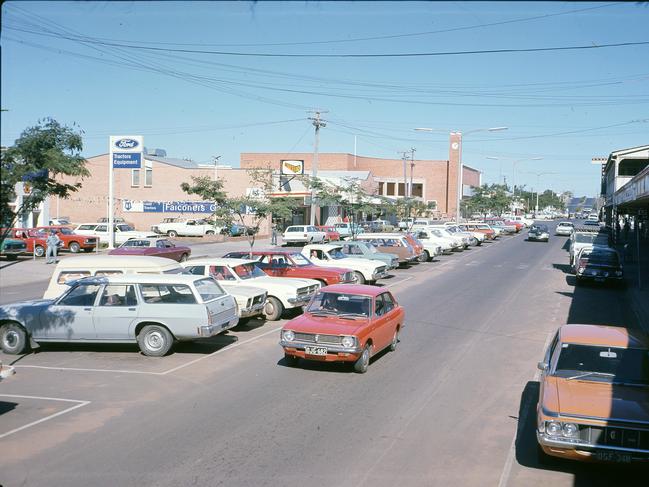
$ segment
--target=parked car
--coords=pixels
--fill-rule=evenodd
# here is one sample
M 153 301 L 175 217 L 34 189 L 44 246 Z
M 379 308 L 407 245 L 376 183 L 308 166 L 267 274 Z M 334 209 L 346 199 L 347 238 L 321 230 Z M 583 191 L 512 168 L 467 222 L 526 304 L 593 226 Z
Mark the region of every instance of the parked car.
M 370 221 L 366 221 L 360 222 L 360 226 L 367 232 L 375 233 L 378 232 L 392 232 L 395 228 L 386 220 L 374 220 Z
M 511 216 L 507 216 L 508 220 L 516 222 L 518 222 L 526 227 L 527 227 L 531 226 L 534 222 L 533 218 L 528 218 L 524 216 L 518 215 L 509 215 Z
M 286 323 L 281 331 L 280 342 L 285 354 L 285 362 L 294 366 L 300 359 L 329 362 L 349 362 L 354 364 L 354 370 L 359 373 L 366 373 L 372 356 L 385 349 L 396 350 L 404 323 L 405 313 L 392 294 L 383 288 L 355 285 L 336 285 L 321 289 L 308 306 L 304 314 Z
M 325 242 L 338 241 L 340 240 L 340 233 L 336 230 L 334 226 L 316 226 L 316 228 L 320 231 L 324 232 L 326 236 L 325 238 Z
M 595 219 L 596 220 L 590 219 L 588 219 L 584 221 L 584 224 L 585 226 L 598 227 L 600 226 L 599 221 Z
M 599 246 L 608 247 L 608 235 L 599 231 L 599 228 L 592 230 L 588 228 L 581 227 L 575 229 L 571 235 L 570 239 L 569 254 L 569 261 L 571 266 L 574 266 L 576 256 L 582 248 L 591 247 L 595 245 Z
M 387 266 L 382 262 L 350 257 L 341 252 L 342 243 L 336 244 L 312 244 L 304 246 L 301 252 L 304 256 L 310 259 L 315 265 L 326 267 L 345 267 L 353 270 L 358 284 L 373 283 L 380 279 L 387 277 Z
M 159 236 L 153 232 L 143 232 L 135 231 L 129 224 L 116 224 L 114 227 L 114 234 L 115 244 L 119 245 L 131 238 L 154 238 Z M 108 225 L 99 223 L 83 223 L 73 229 L 74 234 L 98 237 L 101 243 L 108 243 L 109 236 Z
M 453 235 L 460 236 L 467 239 L 465 240 L 469 245 L 478 246 L 482 244 L 485 239 L 485 235 L 480 232 L 473 232 L 469 231 L 454 223 L 446 223 L 445 226 L 446 230 Z
M 379 233 L 369 234 L 359 235 L 355 238 L 359 241 L 363 241 L 368 242 L 378 249 L 378 251 L 395 255 L 398 259 L 400 265 L 405 265 L 411 263 L 416 262 L 420 257 L 412 246 L 402 233 L 396 234 L 387 234 Z
M 414 218 L 410 217 L 406 218 L 403 218 L 399 221 L 397 225 L 399 229 L 399 230 L 403 231 L 407 230 L 411 230 L 414 224 L 415 220 Z
M 540 241 L 549 242 L 550 233 L 547 225 L 541 225 L 535 223 L 529 228 L 527 240 L 530 241 Z
M 444 237 L 441 233 L 434 229 L 429 229 L 425 227 L 422 227 L 417 229 L 415 234 L 421 242 L 436 246 L 437 250 L 437 255 L 446 254 L 450 254 L 454 250 L 459 249 L 460 246 L 458 242 L 450 237 Z
M 257 260 L 257 266 L 270 276 L 275 277 L 288 277 L 314 279 L 320 281 L 323 286 L 343 283 L 354 283 L 356 279 L 353 270 L 343 267 L 324 267 L 316 265 L 298 251 L 292 251 L 281 249 L 272 249 L 249 252 L 245 251 L 228 252 L 224 258 L 250 259 Z
M 456 241 L 459 245 L 457 250 L 464 250 L 469 247 L 470 243 L 470 238 L 463 235 L 457 235 L 450 232 L 446 229 L 446 225 L 432 225 L 426 228 L 433 230 L 435 230 L 437 234 L 439 234 L 444 237 L 450 238 Z
M 232 237 L 244 236 L 247 232 L 247 228 L 243 225 L 232 223 L 221 228 L 220 234 L 224 235 L 228 235 Z
M 16 260 L 19 256 L 27 253 L 27 244 L 23 240 L 11 238 L 5 238 L 2 242 L 0 246 L 0 255 L 6 257 L 7 260 Z
M 201 258 L 186 262 L 182 264 L 188 272 L 212 277 L 218 281 L 225 290 L 235 292 L 236 288 L 240 286 L 261 288 L 267 292 L 267 299 L 264 305 L 263 312 L 265 318 L 270 321 L 275 321 L 280 319 L 285 309 L 298 309 L 307 304 L 320 287 L 320 283 L 316 280 L 280 277 L 270 277 L 257 267 L 256 261 L 230 258 Z
M 557 235 L 566 236 L 570 236 L 572 233 L 574 229 L 574 224 L 571 222 L 565 221 L 561 221 L 563 222 L 559 222 L 555 230 L 555 234 Z
M 366 232 L 360 225 L 354 223 L 344 222 L 334 223 L 334 228 L 338 231 L 342 239 L 351 238 L 355 236 Z
M 70 225 L 72 220 L 68 217 L 59 217 L 57 218 L 53 218 L 49 220 L 49 225 L 53 226 Z
M 649 336 L 638 329 L 608 326 L 567 324 L 560 327 L 538 366 L 541 371 L 539 397 L 537 407 L 536 433 L 541 461 L 550 456 L 587 462 L 629 463 L 649 460 L 649 410 L 647 406 L 647 392 L 649 385 Z
M 62 243 L 60 250 L 67 250 L 73 253 L 78 253 L 83 250 L 85 252 L 91 252 L 95 250 L 99 242 L 98 237 L 87 236 L 75 234 L 69 227 L 61 226 L 43 226 L 28 230 L 30 235 L 37 236 L 40 238 L 47 238 L 48 233 L 52 230 L 56 231 L 58 236 Z
M 465 226 L 468 231 L 480 232 L 485 234 L 485 240 L 495 240 L 497 236 L 496 231 L 487 224 L 479 222 L 468 222 L 463 224 L 464 228 Z
M 604 283 L 613 283 L 619 285 L 624 285 L 624 275 L 622 266 L 619 255 L 615 249 L 597 246 L 585 247 L 578 252 L 574 267 L 577 283 L 588 280 L 590 281 Z
M 315 226 L 307 225 L 293 225 L 288 227 L 287 227 L 283 235 L 283 242 L 287 245 L 298 244 L 321 243 L 325 242 L 326 238 L 326 233 L 318 230 Z
M 109 255 L 132 255 L 153 256 L 169 258 L 179 262 L 183 262 L 187 260 L 191 254 L 191 248 L 187 246 L 177 245 L 165 238 L 148 238 L 146 239 L 130 239 L 123 243 L 119 247 L 108 252 Z
M 500 228 L 502 231 L 502 233 L 509 234 L 514 234 L 519 232 L 524 226 L 524 225 L 513 222 L 506 222 L 500 219 L 486 219 L 485 222 L 493 228 Z
M 122 217 L 115 216 L 113 219 L 113 224 L 127 223 L 125 219 Z M 97 223 L 107 223 L 109 222 L 109 218 L 107 217 L 102 217 L 97 220 Z
M 213 336 L 235 326 L 238 321 L 234 299 L 229 295 L 212 279 L 186 275 L 132 275 L 93 277 L 76 280 L 67 292 L 55 299 L 27 301 L 0 306 L 0 345 L 5 353 L 20 354 L 27 351 L 31 342 L 106 343 L 125 343 L 136 342 L 144 355 L 162 356 L 168 353 L 175 341 L 187 341 Z
M 381 252 L 373 245 L 369 242 L 356 240 L 348 240 L 343 243 L 341 249 L 342 253 L 350 257 L 368 259 L 383 262 L 386 266 L 387 270 L 396 269 L 399 265 L 399 258 L 394 254 Z
M 180 236 L 196 236 L 215 235 L 220 233 L 222 227 L 217 226 L 202 219 L 179 219 L 174 222 L 160 223 L 151 227 L 151 229 L 154 233 L 167 235 L 168 237 L 173 238 Z
M 75 256 L 59 261 L 51 277 L 43 298 L 48 299 L 56 298 L 67 290 L 66 283 L 75 280 L 92 276 L 100 277 L 127 274 L 171 274 L 182 273 L 183 269 L 178 263 L 166 258 L 149 256 L 92 255 L 80 257 Z

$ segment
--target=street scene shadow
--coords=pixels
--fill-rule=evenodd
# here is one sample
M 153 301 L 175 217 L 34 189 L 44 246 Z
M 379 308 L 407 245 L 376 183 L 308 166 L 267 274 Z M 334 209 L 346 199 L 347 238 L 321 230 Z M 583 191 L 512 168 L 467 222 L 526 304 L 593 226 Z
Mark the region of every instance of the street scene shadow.
M 553 263 L 552 266 L 555 269 L 557 269 L 561 271 L 566 274 L 570 274 L 572 271 L 572 267 L 568 264 L 561 264 Z
M 301 359 L 295 364 L 282 357 L 277 363 L 278 366 L 289 368 L 336 373 L 354 373 L 353 362 L 327 362 L 315 360 L 307 360 Z M 370 359 L 370 366 L 389 352 L 386 349 L 379 352 Z
M 2 415 L 9 412 L 13 410 L 17 407 L 18 403 L 10 402 L 0 401 L 0 415 Z

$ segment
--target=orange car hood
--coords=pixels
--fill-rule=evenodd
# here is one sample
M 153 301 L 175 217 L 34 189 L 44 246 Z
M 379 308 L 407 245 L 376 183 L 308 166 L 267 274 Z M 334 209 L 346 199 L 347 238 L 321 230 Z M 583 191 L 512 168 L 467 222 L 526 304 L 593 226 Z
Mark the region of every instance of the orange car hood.
M 587 416 L 609 420 L 649 421 L 649 388 L 645 387 L 628 386 L 575 379 L 569 381 L 562 378 L 549 378 L 553 383 L 552 388 L 556 391 L 559 413 L 563 416 Z
M 311 316 L 307 314 L 303 314 L 287 323 L 284 328 L 299 332 L 319 334 L 343 335 L 353 335 L 362 328 L 368 324 L 368 319 L 341 319 L 334 316 L 320 317 Z

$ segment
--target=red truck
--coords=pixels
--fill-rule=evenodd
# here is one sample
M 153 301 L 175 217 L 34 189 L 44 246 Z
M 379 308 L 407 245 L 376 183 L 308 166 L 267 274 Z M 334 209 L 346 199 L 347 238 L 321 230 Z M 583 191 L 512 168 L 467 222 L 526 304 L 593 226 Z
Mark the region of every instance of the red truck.
M 53 226 L 49 227 L 41 227 L 29 229 L 15 228 L 11 229 L 11 237 L 24 241 L 27 246 L 27 252 L 34 253 L 38 257 L 44 257 L 46 250 L 46 240 L 51 229 L 56 230 L 62 244 L 59 248 L 61 250 L 68 250 L 74 253 L 80 252 L 82 249 L 86 252 L 91 252 L 96 248 L 98 241 L 97 237 L 74 234 L 71 230 L 66 227 L 60 227 Z

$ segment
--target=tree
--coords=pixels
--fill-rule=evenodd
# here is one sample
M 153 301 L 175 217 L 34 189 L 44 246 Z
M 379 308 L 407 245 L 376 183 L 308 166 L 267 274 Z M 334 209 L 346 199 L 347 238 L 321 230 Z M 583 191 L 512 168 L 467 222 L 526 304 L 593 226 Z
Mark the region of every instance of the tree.
M 478 213 L 485 216 L 490 213 L 500 215 L 509 209 L 512 203 L 512 197 L 508 194 L 506 185 L 494 184 L 483 184 L 481 187 L 475 188 L 473 196 L 466 200 L 462 201 L 464 211 L 469 214 Z
M 50 117 L 39 121 L 37 125 L 25 129 L 13 145 L 1 152 L 0 203 L 0 225 L 6 229 L 0 235 L 0 244 L 7 236 L 11 228 L 15 226 L 17 220 L 35 209 L 47 198 L 54 195 L 63 198 L 67 198 L 81 187 L 81 183 L 64 183 L 56 179 L 60 176 L 74 176 L 83 178 L 90 174 L 85 165 L 85 158 L 81 156 L 83 131 L 74 127 L 65 126 Z M 16 188 L 17 183 L 24 183 L 27 190 L 20 207 L 12 208 L 13 202 L 17 199 Z
M 262 223 L 270 218 L 275 217 L 287 219 L 291 217 L 294 209 L 299 205 L 296 199 L 288 197 L 275 197 L 269 196 L 273 190 L 273 174 L 271 169 L 252 169 L 247 171 L 255 188 L 246 196 L 228 197 L 223 190 L 222 181 L 216 181 L 207 176 L 193 177 L 191 183 L 183 182 L 180 188 L 187 193 L 198 195 L 204 200 L 216 203 L 216 210 L 213 216 L 216 222 L 228 226 L 234 222 L 246 228 L 245 234 L 252 252 L 256 240 L 256 236 Z

